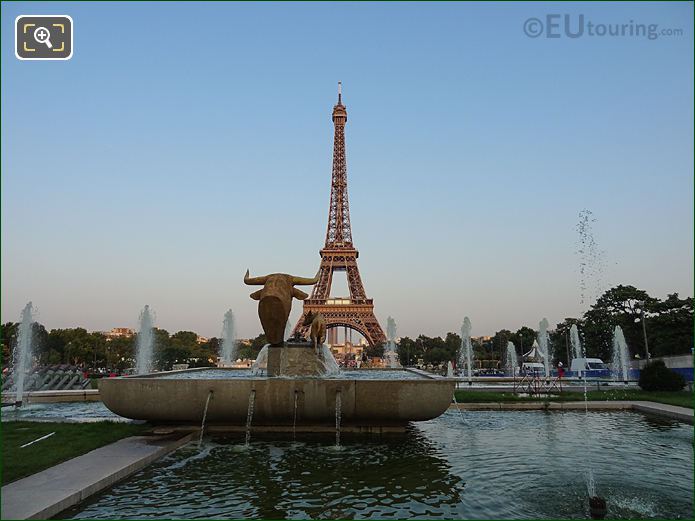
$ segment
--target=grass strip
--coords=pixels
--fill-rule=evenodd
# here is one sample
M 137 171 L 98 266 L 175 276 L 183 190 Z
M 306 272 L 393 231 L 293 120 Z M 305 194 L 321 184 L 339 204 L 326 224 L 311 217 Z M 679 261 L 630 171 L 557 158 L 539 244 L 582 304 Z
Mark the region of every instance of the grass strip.
M 35 473 L 123 438 L 140 434 L 150 426 L 141 424 L 137 425 L 124 423 L 108 422 L 83 423 L 34 422 L 18 421 L 16 422 L 2 422 L 2 485 Z M 53 432 L 52 436 L 22 448 L 21 446 Z

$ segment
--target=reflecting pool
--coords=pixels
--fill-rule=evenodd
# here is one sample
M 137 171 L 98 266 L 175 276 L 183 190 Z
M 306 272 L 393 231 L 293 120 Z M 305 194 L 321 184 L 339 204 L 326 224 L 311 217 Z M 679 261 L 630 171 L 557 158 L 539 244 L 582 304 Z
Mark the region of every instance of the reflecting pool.
M 608 518 L 691 518 L 693 511 L 693 426 L 630 412 L 554 412 L 532 411 L 504 412 L 465 412 L 463 421 L 452 409 L 435 420 L 411 425 L 406 433 L 385 437 L 343 436 L 343 445 L 336 449 L 333 437 L 263 438 L 254 433 L 249 449 L 243 447 L 243 437 L 208 437 L 201 447 L 191 443 L 95 498 L 61 514 L 60 518 L 255 518 L 278 519 L 341 518 L 345 519 L 588 518 L 585 473 L 591 464 L 599 493 L 608 500 Z
M 404 370 L 386 370 L 374 369 L 352 370 L 342 369 L 340 373 L 335 374 L 321 375 L 320 379 L 355 380 L 402 380 L 419 379 L 428 378 L 415 372 Z M 202 370 L 163 373 L 161 376 L 155 374 L 151 376 L 163 379 L 230 379 L 241 378 L 245 379 L 254 378 L 269 378 L 266 376 L 255 376 L 249 369 L 206 369 Z M 296 377 L 289 377 L 277 376 L 271 378 L 298 378 Z M 306 376 L 307 379 L 319 377 Z

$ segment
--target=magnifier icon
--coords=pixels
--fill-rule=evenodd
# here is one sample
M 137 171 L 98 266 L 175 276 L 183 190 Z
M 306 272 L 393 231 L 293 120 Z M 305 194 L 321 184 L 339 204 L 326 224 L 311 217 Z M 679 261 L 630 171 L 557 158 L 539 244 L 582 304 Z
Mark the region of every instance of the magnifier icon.
M 34 39 L 39 43 L 44 43 L 50 50 L 53 47 L 50 41 L 50 34 L 49 30 L 44 27 L 38 27 L 34 32 Z

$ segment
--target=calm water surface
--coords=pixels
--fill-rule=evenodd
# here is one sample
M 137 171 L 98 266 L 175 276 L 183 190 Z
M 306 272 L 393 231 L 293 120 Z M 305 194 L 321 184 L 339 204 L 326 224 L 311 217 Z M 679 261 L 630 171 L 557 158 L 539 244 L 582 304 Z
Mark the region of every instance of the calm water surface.
M 241 437 L 207 439 L 200 450 L 193 443 L 170 455 L 94 499 L 64 513 L 60 517 L 148 519 L 186 518 L 345 519 L 587 518 L 585 470 L 592 465 L 599 493 L 608 499 L 608 518 L 691 518 L 693 513 L 693 426 L 627 412 L 591 412 L 586 418 L 582 412 L 465 412 L 463 422 L 454 410 L 437 419 L 413 425 L 405 434 L 382 437 L 343 437 L 344 445 L 336 450 L 332 437 L 302 437 L 300 441 L 254 438 L 247 450 Z
M 366 380 L 385 380 L 422 379 L 427 378 L 413 372 L 404 370 L 381 370 L 377 369 L 369 370 L 347 370 L 343 369 L 339 374 L 331 375 L 323 375 L 319 377 L 323 379 Z M 265 376 L 254 376 L 250 370 L 240 369 L 206 369 L 204 370 L 166 374 L 154 377 L 164 379 L 208 379 L 269 378 Z M 296 379 L 296 377 L 285 377 L 280 376 L 272 378 L 287 378 Z

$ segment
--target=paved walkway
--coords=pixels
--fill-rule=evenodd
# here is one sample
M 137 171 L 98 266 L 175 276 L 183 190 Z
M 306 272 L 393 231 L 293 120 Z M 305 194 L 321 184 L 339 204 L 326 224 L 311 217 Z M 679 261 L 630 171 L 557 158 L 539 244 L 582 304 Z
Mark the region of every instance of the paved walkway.
M 126 438 L 87 453 L 2 487 L 2 500 L 1 519 L 47 519 L 140 470 L 158 458 L 168 453 L 191 440 L 194 434 L 186 433 L 177 433 L 167 436 L 141 436 Z
M 694 424 L 694 413 L 693 409 L 654 402 L 644 401 L 619 401 L 608 400 L 604 401 L 587 401 L 588 410 L 632 410 L 669 417 L 688 423 Z M 457 406 L 462 410 L 584 410 L 586 404 L 582 401 L 562 402 L 544 402 L 539 400 L 538 402 L 499 402 L 477 403 L 461 403 Z M 452 404 L 450 408 L 456 408 L 457 404 Z

